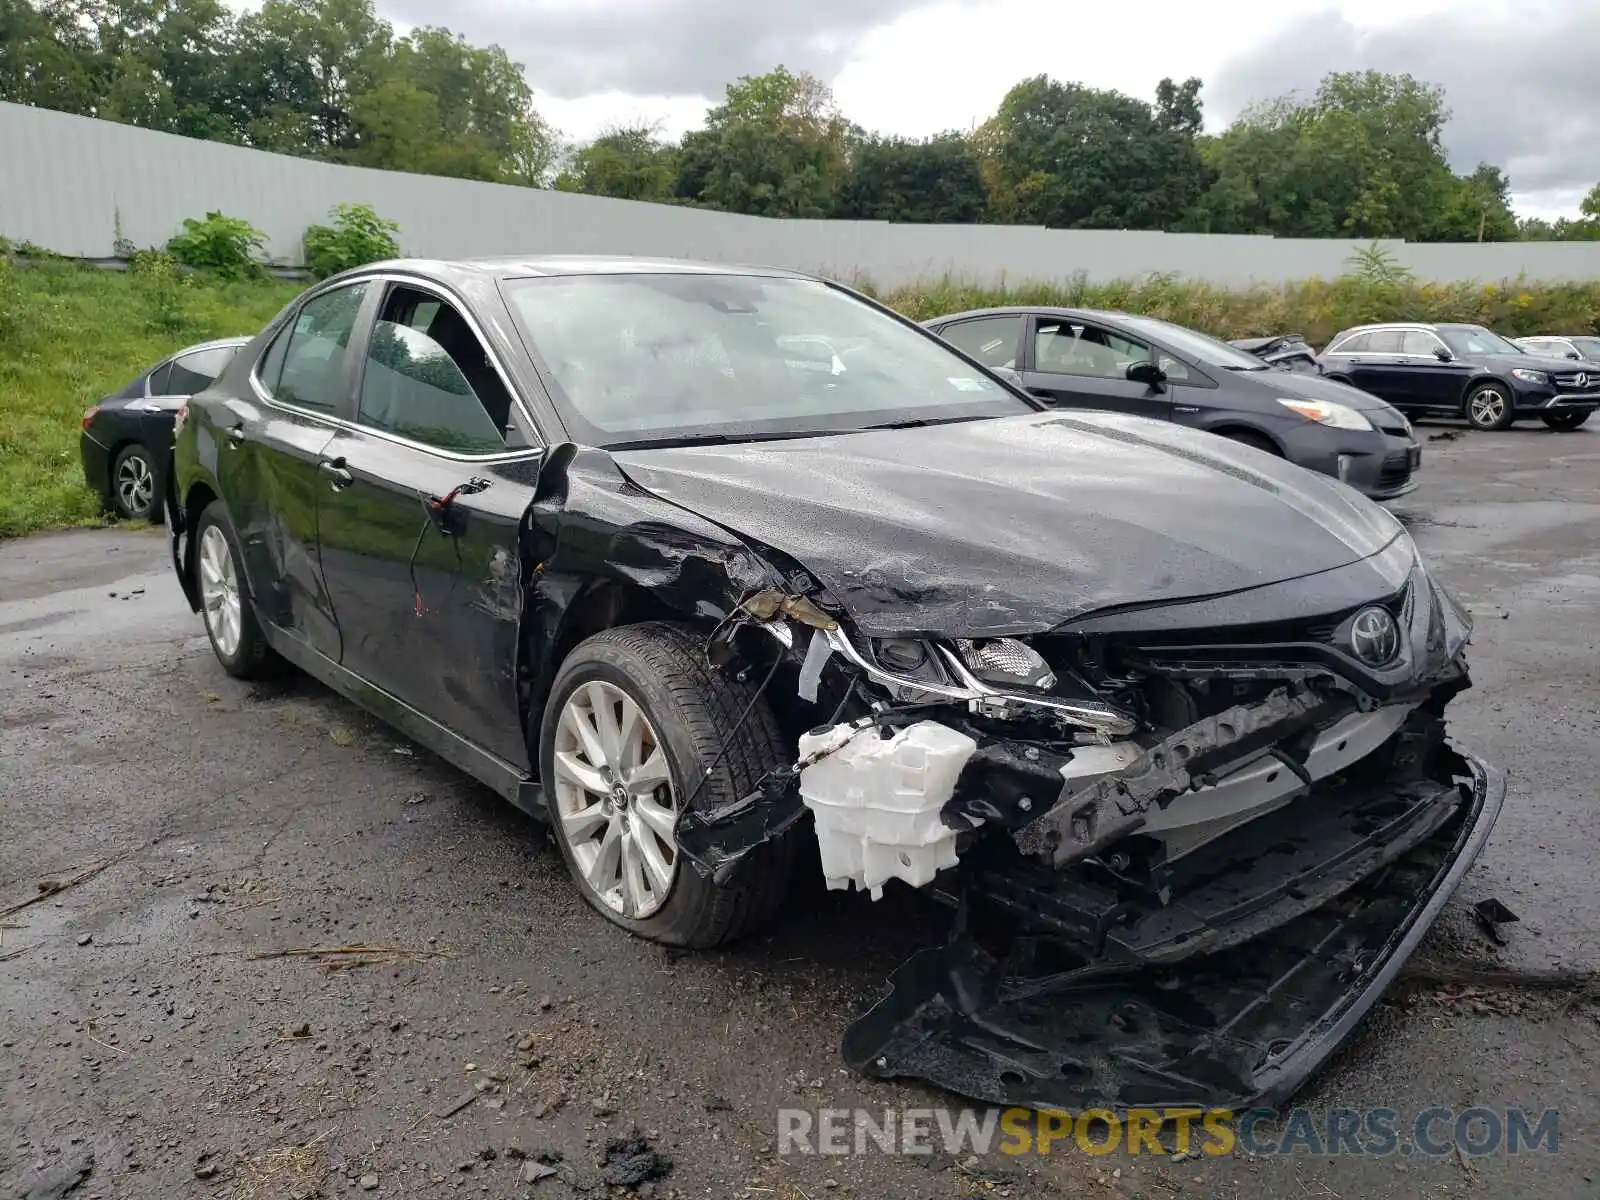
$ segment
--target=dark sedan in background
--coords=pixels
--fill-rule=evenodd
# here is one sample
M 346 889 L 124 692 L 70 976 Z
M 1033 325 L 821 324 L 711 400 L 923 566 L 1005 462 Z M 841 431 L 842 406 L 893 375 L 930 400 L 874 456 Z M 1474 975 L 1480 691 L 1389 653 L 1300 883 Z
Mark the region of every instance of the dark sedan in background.
M 214 381 L 249 338 L 234 337 L 190 345 L 154 365 L 117 392 L 106 397 L 85 412 L 82 419 L 81 454 L 87 484 L 112 511 L 125 518 L 160 521 L 166 478 L 170 467 L 175 412 L 195 393 Z
M 946 315 L 924 322 L 925 326 L 988 366 L 1014 375 L 1031 394 L 1051 405 L 1113 410 L 1192 426 L 1264 450 L 1310 470 L 1338 478 L 1373 499 L 1392 499 L 1413 490 L 1421 452 L 1407 419 L 1383 400 L 1322 377 L 1277 367 L 1244 350 L 1191 329 L 1159 319 L 1116 312 L 1054 308 L 996 308 Z
M 1331 339 L 1320 358 L 1326 377 L 1341 380 L 1381 397 L 1407 413 L 1464 417 L 1475 429 L 1502 430 L 1521 418 L 1537 417 L 1552 430 L 1578 429 L 1600 403 L 1600 371 L 1560 355 L 1538 355 L 1480 325 L 1464 324 L 1388 323 L 1352 327 Z

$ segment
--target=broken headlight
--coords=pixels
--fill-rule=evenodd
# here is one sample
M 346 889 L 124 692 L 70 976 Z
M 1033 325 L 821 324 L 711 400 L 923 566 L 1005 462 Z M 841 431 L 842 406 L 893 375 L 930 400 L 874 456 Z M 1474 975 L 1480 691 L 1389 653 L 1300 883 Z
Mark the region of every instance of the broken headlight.
M 999 686 L 1048 690 L 1056 684 L 1054 672 L 1041 656 L 1024 642 L 1011 638 L 994 639 L 955 639 L 955 646 L 967 668 L 980 680 Z

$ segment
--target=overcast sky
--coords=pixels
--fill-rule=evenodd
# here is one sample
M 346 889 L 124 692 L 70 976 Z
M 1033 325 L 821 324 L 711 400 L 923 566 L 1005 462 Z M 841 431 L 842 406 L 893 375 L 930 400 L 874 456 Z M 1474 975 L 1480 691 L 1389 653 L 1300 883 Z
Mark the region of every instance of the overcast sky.
M 1600 175 L 1600 5 L 1591 0 L 1474 0 L 1469 6 L 1438 0 L 1126 0 L 1117 5 L 1053 0 L 459 0 L 446 17 L 432 0 L 377 0 L 381 12 L 399 26 L 441 22 L 480 43 L 496 42 L 523 64 L 546 117 L 570 138 L 584 139 L 617 121 L 659 121 L 669 137 L 694 127 L 728 81 L 782 64 L 828 80 L 845 114 L 871 130 L 913 136 L 971 127 L 989 116 L 1013 82 L 1040 73 L 1149 98 L 1162 76 L 1202 78 L 1208 128 L 1220 128 L 1251 100 L 1312 88 L 1327 71 L 1358 68 L 1407 71 L 1444 87 L 1454 116 L 1446 131 L 1447 149 L 1460 172 L 1488 160 L 1508 171 L 1520 213 L 1569 216 Z

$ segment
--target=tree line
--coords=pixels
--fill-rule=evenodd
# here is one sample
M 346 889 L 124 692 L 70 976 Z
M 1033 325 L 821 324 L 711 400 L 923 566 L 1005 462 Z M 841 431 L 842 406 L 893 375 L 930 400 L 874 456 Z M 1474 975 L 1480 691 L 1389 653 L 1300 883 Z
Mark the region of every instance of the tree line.
M 1077 229 L 1127 229 L 1423 241 L 1600 240 L 1600 184 L 1589 193 L 1578 218 L 1552 222 L 1515 217 L 1504 171 L 1486 162 L 1464 176 L 1451 170 L 1441 137 L 1449 112 L 1442 90 L 1407 74 L 1331 73 L 1310 96 L 1290 95 L 1255 105 L 1219 134 L 1204 134 L 1200 79 L 1162 80 L 1152 101 L 1041 76 L 1018 82 L 987 121 L 970 131 L 914 140 L 873 134 L 847 119 L 819 79 L 782 68 L 732 82 L 701 128 L 671 140 L 649 125 L 612 128 L 583 145 L 567 144 L 538 113 L 522 69 L 499 46 L 477 47 L 444 27 L 423 27 L 399 37 L 368 0 L 267 0 L 254 12 L 236 13 L 220 0 L 0 0 L 0 98 L 191 136 L 336 162 L 770 216 L 952 223 L 1013 223 Z

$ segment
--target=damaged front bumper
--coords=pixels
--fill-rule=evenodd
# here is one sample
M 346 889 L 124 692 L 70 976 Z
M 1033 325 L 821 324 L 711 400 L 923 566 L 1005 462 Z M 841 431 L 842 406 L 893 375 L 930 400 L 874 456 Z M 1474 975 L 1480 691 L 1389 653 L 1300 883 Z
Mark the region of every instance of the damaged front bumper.
M 1236 1109 L 1285 1099 L 1328 1057 L 1393 980 L 1480 851 L 1504 801 L 1504 776 L 1448 745 L 1443 712 L 1469 682 L 1463 652 L 1470 626 L 1463 612 L 1415 566 L 1411 585 L 1388 604 L 1402 644 L 1380 670 L 1348 671 L 1335 662 L 1353 617 L 1330 620 L 1319 644 L 1196 647 L 1135 632 L 1117 664 L 1102 654 L 1100 676 L 1077 675 L 1049 704 L 981 684 L 946 650 L 947 673 L 910 679 L 878 668 L 836 629 L 814 624 L 807 659 L 823 642 L 877 690 L 843 722 L 854 683 L 847 684 L 832 723 L 799 737 L 799 759 L 727 809 L 687 813 L 677 830 L 680 854 L 704 873 L 725 880 L 751 850 L 811 819 L 829 886 L 873 894 L 895 879 L 949 902 L 957 914 L 948 944 L 918 953 L 892 975 L 890 993 L 845 1033 L 843 1057 L 866 1075 L 921 1079 L 993 1104 L 1074 1110 L 1164 1107 Z
M 1033 913 L 1016 922 L 1019 888 L 974 878 L 948 945 L 917 954 L 891 976 L 891 993 L 847 1030 L 842 1049 L 848 1064 L 870 1076 L 919 1078 L 992 1104 L 1066 1110 L 1177 1107 L 1240 1109 L 1286 1099 L 1329 1057 L 1393 981 L 1481 850 L 1504 801 L 1505 777 L 1477 760 L 1460 756 L 1458 781 L 1440 790 L 1412 784 L 1399 795 L 1373 789 L 1333 814 L 1284 811 L 1249 824 L 1192 855 L 1170 903 L 1114 925 L 1099 958 L 1082 958 L 1085 931 L 1052 930 Z

